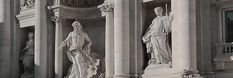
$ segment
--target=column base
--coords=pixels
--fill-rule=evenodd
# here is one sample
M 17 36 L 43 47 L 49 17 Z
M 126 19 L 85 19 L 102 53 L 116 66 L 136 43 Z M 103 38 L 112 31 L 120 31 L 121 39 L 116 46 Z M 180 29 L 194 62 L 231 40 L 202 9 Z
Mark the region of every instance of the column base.
M 107 76 L 104 78 L 115 78 L 112 76 Z
M 114 75 L 114 78 L 130 78 L 130 75 L 120 74 L 116 75 Z
M 175 75 L 169 74 L 171 75 L 143 75 L 142 78 L 182 78 L 182 76 L 180 75 L 173 74 Z

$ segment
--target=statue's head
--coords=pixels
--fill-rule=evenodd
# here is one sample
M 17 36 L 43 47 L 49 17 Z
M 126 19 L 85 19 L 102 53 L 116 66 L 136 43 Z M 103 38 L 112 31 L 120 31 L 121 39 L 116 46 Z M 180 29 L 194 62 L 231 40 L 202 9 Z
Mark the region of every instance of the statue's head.
M 163 11 L 162 7 L 157 7 L 153 9 L 155 10 L 154 11 L 157 16 L 162 16 Z
M 74 30 L 78 31 L 82 31 L 82 25 L 79 23 L 81 22 L 75 21 L 72 23 L 72 25 L 74 29 Z
M 34 37 L 34 33 L 33 32 L 29 32 L 28 35 L 29 39 L 33 39 Z

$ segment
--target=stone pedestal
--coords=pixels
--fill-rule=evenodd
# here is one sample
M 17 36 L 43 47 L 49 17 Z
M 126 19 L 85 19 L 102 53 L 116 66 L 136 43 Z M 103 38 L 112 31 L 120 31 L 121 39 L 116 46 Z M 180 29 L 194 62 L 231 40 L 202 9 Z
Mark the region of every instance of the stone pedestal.
M 144 72 L 145 73 L 141 76 L 144 78 L 182 78 L 180 77 L 179 77 L 178 72 L 175 72 L 174 69 L 172 69 L 170 64 L 152 64 L 148 65 Z
M 178 72 L 173 71 L 175 70 L 171 68 L 157 68 L 159 69 L 155 69 L 145 70 L 145 74 L 142 75 L 143 78 L 182 78 L 182 74 L 181 76 Z
M 171 68 L 171 64 L 150 64 L 150 66 L 149 64 L 145 70 L 157 69 L 170 68 Z

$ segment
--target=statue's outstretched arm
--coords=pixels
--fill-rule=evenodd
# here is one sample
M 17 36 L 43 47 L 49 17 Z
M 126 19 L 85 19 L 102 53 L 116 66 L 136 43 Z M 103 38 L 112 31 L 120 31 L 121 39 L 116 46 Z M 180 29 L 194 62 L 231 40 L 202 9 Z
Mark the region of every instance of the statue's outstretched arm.
M 70 33 L 67 38 L 62 42 L 58 49 L 60 50 L 66 45 L 70 38 Z

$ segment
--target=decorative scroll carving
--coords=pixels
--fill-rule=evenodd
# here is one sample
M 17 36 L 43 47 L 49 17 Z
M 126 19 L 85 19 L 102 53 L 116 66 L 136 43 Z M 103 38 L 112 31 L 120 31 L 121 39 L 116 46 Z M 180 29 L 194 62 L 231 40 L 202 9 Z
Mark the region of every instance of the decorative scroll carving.
M 34 7 L 35 3 L 35 0 L 20 0 L 20 6 L 21 10 L 24 10 L 25 9 Z
M 102 4 L 97 7 L 102 11 L 102 16 L 105 16 L 107 12 L 112 12 L 112 14 L 114 10 L 113 6 L 114 8 L 113 4 L 109 3 L 106 3 L 106 2 Z
M 181 78 L 204 78 L 202 77 L 198 74 L 198 71 L 191 69 L 188 65 L 188 67 L 184 69 L 181 73 L 183 77 Z
M 57 22 L 62 22 L 63 20 L 64 19 L 60 16 L 52 16 L 51 19 L 52 21 Z

